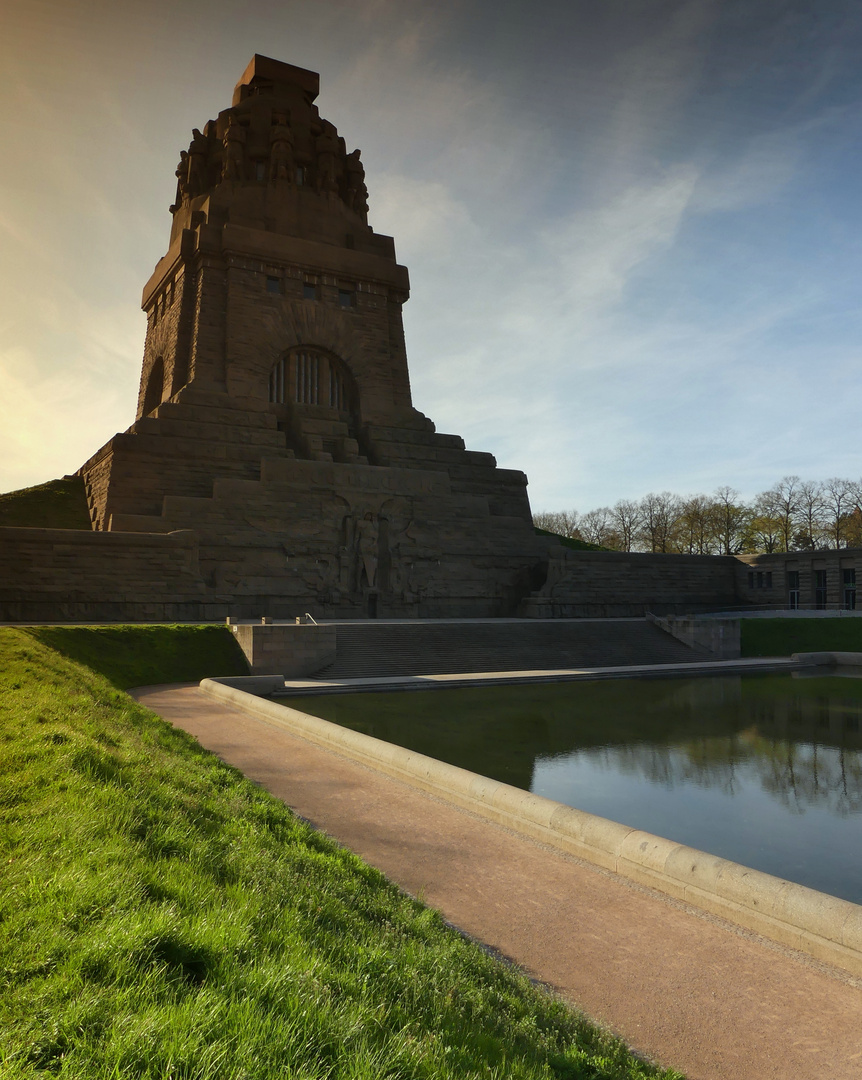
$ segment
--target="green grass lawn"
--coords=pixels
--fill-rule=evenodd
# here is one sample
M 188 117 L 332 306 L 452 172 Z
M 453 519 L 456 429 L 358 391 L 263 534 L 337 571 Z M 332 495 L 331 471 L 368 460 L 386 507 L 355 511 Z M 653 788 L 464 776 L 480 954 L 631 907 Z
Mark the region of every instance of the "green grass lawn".
M 862 618 L 847 617 L 821 619 L 805 618 L 741 619 L 741 653 L 742 657 L 788 656 L 796 652 L 836 651 L 862 652 Z
M 4 1077 L 151 1078 L 160 1080 L 394 1079 L 676 1077 L 638 1062 L 624 1047 L 443 924 L 438 914 L 400 892 L 373 869 L 297 819 L 286 807 L 124 694 L 117 686 L 153 681 L 154 650 L 170 628 L 102 629 L 114 651 L 95 645 L 92 630 L 0 629 L 0 1035 L 0 1072 Z M 170 677 L 197 677 L 195 634 L 203 641 L 210 629 L 187 628 L 186 662 L 177 662 Z M 105 667 L 111 680 L 63 652 Z
M 25 489 L 18 490 L 0 495 L 0 527 L 33 527 L 89 530 L 91 528 L 83 480 L 77 476 L 70 476 Z
M 552 537 L 558 540 L 564 546 L 573 550 L 588 551 L 607 551 L 611 549 L 575 538 L 563 536 L 533 525 L 534 531 L 537 535 Z
M 226 625 L 155 624 L 151 625 L 65 626 L 32 627 L 26 632 L 40 642 L 103 675 L 118 689 L 161 683 L 198 682 L 205 678 L 219 676 L 249 675 L 248 664 L 234 636 Z

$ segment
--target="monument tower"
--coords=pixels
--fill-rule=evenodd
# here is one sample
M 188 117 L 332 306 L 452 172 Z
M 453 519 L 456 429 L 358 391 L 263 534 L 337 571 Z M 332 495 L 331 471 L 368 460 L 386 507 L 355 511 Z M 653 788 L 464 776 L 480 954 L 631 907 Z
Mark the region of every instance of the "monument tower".
M 522 598 L 542 584 L 547 545 L 533 533 L 524 474 L 498 468 L 491 454 L 469 452 L 458 436 L 440 434 L 412 404 L 401 311 L 409 294 L 408 271 L 396 261 L 393 240 L 368 226 L 368 196 L 361 157 L 317 111 L 319 76 L 309 71 L 256 54 L 234 90 L 231 106 L 194 132 L 179 160 L 169 248 L 144 289 L 142 304 L 148 319 L 136 420 L 81 467 L 95 531 L 161 533 L 192 529 L 206 598 L 202 614 L 292 616 L 306 610 L 323 616 L 488 616 L 513 614 Z

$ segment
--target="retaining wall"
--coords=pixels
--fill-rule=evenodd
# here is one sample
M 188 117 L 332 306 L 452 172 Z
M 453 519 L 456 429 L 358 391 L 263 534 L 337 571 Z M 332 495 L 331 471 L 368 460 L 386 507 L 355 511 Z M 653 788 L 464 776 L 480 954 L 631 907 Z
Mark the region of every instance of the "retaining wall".
M 266 675 L 277 671 L 285 678 L 298 678 L 312 673 L 335 661 L 337 628 L 333 625 L 319 625 L 303 623 L 232 623 L 229 619 L 230 626 L 249 663 L 253 675 Z

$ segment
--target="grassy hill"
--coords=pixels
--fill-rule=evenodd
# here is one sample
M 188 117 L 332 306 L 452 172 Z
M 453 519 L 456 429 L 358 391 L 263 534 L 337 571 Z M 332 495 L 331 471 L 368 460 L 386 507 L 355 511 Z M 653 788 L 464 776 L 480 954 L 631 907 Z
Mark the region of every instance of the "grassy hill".
M 171 670 L 159 668 L 174 631 L 166 627 L 110 627 L 98 631 L 64 628 L 0 629 L 0 973 L 0 1075 L 12 1078 L 259 1080 L 281 1077 L 308 1080 L 625 1080 L 679 1076 L 639 1062 L 621 1044 L 444 924 L 439 915 L 401 892 L 379 873 L 297 818 L 285 806 L 117 688 L 159 677 L 187 680 L 226 662 L 203 656 L 222 627 L 182 628 Z M 69 657 L 89 657 L 89 667 Z
M 862 652 L 862 617 L 840 618 L 774 618 L 742 619 L 740 624 L 741 646 L 741 656 L 748 657 L 788 656 L 796 652 L 839 651 Z
M 537 526 L 533 526 L 535 533 L 539 535 L 552 537 L 558 540 L 562 545 L 574 550 L 589 551 L 605 551 L 612 550 L 607 548 L 578 539 L 564 536 L 546 530 Z
M 77 476 L 69 476 L 36 486 L 0 494 L 0 527 L 29 527 L 89 530 L 91 528 L 83 480 Z

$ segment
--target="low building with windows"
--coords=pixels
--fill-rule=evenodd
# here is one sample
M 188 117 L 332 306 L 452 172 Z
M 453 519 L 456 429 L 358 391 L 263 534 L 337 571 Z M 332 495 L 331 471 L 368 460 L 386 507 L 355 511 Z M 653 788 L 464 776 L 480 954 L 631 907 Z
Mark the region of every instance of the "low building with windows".
M 858 549 L 831 550 L 738 556 L 737 592 L 742 602 L 758 607 L 797 610 L 857 610 L 857 579 L 862 585 L 862 550 Z

